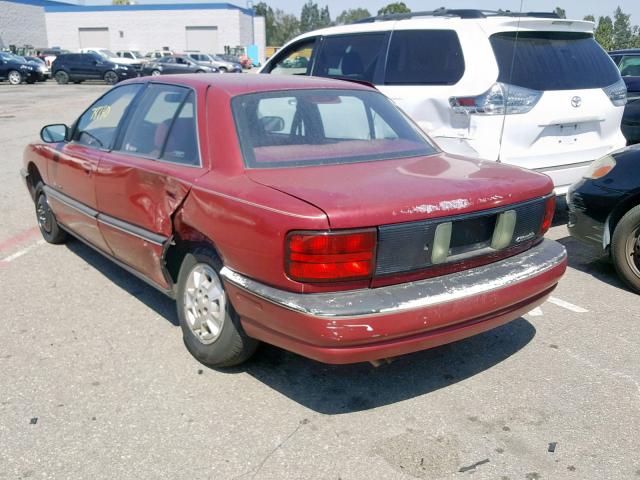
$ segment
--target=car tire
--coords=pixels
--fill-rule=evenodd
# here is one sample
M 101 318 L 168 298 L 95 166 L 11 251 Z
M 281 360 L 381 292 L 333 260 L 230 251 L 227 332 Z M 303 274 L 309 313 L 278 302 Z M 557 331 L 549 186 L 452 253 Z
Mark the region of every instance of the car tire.
M 81 84 L 85 81 L 81 80 L 76 80 L 78 81 L 73 81 L 74 84 Z
M 35 191 L 35 204 L 38 227 L 45 241 L 51 244 L 60 244 L 65 242 L 68 235 L 59 225 L 52 210 L 51 209 L 46 194 L 44 191 L 44 184 L 39 181 Z
M 105 73 L 103 79 L 108 85 L 113 85 L 117 84 L 119 79 L 117 74 L 114 71 L 110 70 L 106 72 Z
M 259 342 L 247 336 L 240 323 L 238 315 L 231 304 L 219 274 L 222 264 L 219 258 L 210 248 L 196 248 L 185 256 L 178 275 L 177 294 L 176 302 L 178 316 L 186 348 L 198 361 L 210 367 L 223 368 L 237 365 L 247 360 L 255 351 Z
M 207 73 L 203 70 L 198 70 L 194 73 L 198 74 Z
M 67 84 L 69 82 L 70 78 L 68 73 L 64 71 L 57 71 L 54 77 L 57 83 L 61 85 Z
M 20 72 L 16 70 L 10 70 L 7 77 L 9 83 L 12 85 L 17 85 L 21 84 L 23 80 Z
M 640 293 L 640 204 L 627 212 L 621 219 L 616 226 L 612 237 L 611 248 L 611 256 L 618 275 L 626 282 L 629 287 L 637 293 Z
M 218 68 L 220 73 L 227 73 L 227 71 L 226 67 L 220 67 Z
M 154 69 L 153 71 L 152 69 L 151 76 L 159 76 L 161 75 L 161 71 L 156 69 Z

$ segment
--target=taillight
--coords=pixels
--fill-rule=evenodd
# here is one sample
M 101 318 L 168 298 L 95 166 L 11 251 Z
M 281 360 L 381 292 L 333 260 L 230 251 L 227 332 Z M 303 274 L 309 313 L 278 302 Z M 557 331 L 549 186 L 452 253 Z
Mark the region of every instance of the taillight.
M 333 282 L 351 280 L 359 280 L 370 278 L 374 272 L 375 254 L 377 235 L 375 229 L 366 229 L 341 232 L 290 232 L 286 239 L 286 250 L 285 267 L 287 275 L 293 280 L 303 282 Z
M 551 195 L 545 202 L 545 208 L 544 215 L 540 231 L 540 235 L 544 235 L 551 227 L 555 211 L 556 199 L 555 195 Z
M 613 84 L 603 88 L 604 93 L 606 94 L 614 106 L 622 106 L 626 105 L 627 101 L 627 88 L 625 82 L 621 79 Z
M 490 115 L 518 114 L 527 113 L 536 105 L 542 94 L 542 92 L 500 82 L 496 82 L 487 91 L 482 94 L 476 96 L 462 97 L 450 97 L 449 102 L 455 113 Z

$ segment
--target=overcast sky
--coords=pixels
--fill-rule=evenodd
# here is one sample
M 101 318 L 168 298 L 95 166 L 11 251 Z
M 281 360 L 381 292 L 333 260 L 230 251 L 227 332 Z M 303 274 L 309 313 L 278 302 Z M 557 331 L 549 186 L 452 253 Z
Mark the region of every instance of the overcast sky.
M 615 9 L 619 4 L 625 13 L 630 13 L 632 24 L 640 24 L 640 0 L 523 0 L 523 11 L 552 11 L 556 6 L 560 6 L 566 10 L 568 18 L 582 19 L 586 14 L 592 14 L 596 17 L 603 15 L 612 15 Z M 472 0 L 457 0 L 450 2 L 442 0 L 405 0 L 406 4 L 414 11 L 423 10 L 431 10 L 444 6 L 448 8 L 481 8 L 496 10 L 500 8 L 516 11 L 520 9 L 520 0 L 483 0 L 479 2 Z M 349 8 L 366 7 L 372 13 L 376 13 L 378 9 L 393 0 L 316 0 L 320 6 L 328 5 L 333 19 L 344 10 Z M 266 0 L 268 4 L 274 8 L 278 8 L 299 15 L 304 0 Z M 169 0 L 137 0 L 136 3 L 144 4 L 161 3 L 198 3 L 205 0 L 190 0 L 186 2 L 181 2 Z M 110 0 L 85 0 L 84 4 L 110 4 Z M 246 7 L 248 2 L 244 0 L 240 1 L 227 0 L 235 5 Z M 82 0 L 76 0 L 76 3 L 82 3 Z M 211 4 L 217 0 L 208 0 Z

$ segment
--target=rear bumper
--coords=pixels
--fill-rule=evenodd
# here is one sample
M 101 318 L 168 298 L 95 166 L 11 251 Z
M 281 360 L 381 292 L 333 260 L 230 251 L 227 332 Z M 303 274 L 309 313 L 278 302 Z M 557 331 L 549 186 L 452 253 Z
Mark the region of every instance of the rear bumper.
M 426 349 L 468 337 L 516 319 L 544 301 L 566 269 L 566 252 L 563 246 L 551 240 L 546 241 L 519 255 L 485 266 L 436 278 L 372 289 L 318 294 L 300 294 L 279 290 L 257 282 L 225 268 L 221 272 L 232 302 L 240 316 L 243 327 L 250 336 L 326 363 L 350 363 L 390 357 Z

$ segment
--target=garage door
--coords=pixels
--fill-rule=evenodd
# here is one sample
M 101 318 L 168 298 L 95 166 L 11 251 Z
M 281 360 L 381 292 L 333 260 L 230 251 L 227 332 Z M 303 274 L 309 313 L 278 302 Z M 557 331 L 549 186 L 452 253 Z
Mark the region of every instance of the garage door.
M 204 53 L 218 53 L 218 34 L 216 26 L 186 26 L 186 40 L 187 50 L 197 50 Z
M 110 48 L 109 32 L 108 28 L 79 28 L 79 42 L 81 48 L 93 47 Z

